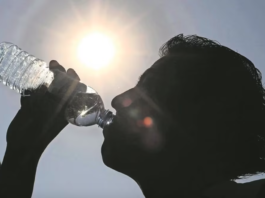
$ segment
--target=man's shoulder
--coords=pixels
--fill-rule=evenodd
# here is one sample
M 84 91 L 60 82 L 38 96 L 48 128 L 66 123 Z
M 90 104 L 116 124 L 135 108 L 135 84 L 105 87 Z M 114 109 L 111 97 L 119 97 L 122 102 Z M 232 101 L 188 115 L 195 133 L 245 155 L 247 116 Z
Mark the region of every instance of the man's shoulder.
M 265 198 L 265 192 L 263 192 L 265 189 L 265 179 L 259 179 L 261 180 L 250 181 L 252 182 L 241 183 L 237 183 L 233 181 L 223 182 L 215 185 L 211 187 L 204 192 L 204 196 L 212 198 L 218 197 L 231 198 Z
M 262 193 L 263 196 L 261 197 L 265 198 L 265 179 L 259 179 L 261 180 L 257 180 L 240 184 L 238 184 L 238 194 L 243 195 L 246 197 L 253 197 L 260 198 Z
M 265 198 L 265 179 L 259 179 L 261 180 L 253 181 L 259 186 L 259 190 L 258 190 L 256 198 Z

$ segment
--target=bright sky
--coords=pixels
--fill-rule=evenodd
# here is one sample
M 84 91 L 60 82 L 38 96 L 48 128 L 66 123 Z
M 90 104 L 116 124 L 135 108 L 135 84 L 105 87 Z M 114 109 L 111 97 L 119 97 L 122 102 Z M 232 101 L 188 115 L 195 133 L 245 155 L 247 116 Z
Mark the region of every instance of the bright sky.
M 152 64 L 158 57 L 158 48 L 170 38 L 180 33 L 189 34 L 196 34 L 216 40 L 246 56 L 265 74 L 265 44 L 264 39 L 265 31 L 264 18 L 265 2 L 261 0 L 252 1 L 248 0 L 202 0 L 198 1 L 190 0 L 96 0 L 38 0 L 26 0 L 22 1 L 12 0 L 0 0 L 0 41 L 7 41 L 15 43 L 22 48 L 47 61 L 56 59 L 67 68 L 72 67 L 79 73 L 82 81 L 96 89 L 101 95 L 107 108 L 110 108 L 110 103 L 113 97 L 135 85 L 140 74 Z M 101 157 L 100 150 L 103 139 L 101 130 L 95 126 L 86 128 L 80 128 L 69 125 L 53 142 L 44 153 L 39 164 L 34 191 L 33 198 L 59 197 L 128 198 L 142 198 L 143 196 L 138 186 L 131 179 L 104 166 Z M 86 66 L 81 62 L 77 52 L 80 41 L 92 31 L 100 31 L 112 38 L 116 46 L 116 54 L 110 64 L 98 71 Z M 19 95 L 0 85 L 0 108 L 4 113 L 0 113 L 0 157 L 4 155 L 6 143 L 5 138 L 7 128 L 19 108 Z M 248 180 L 259 179 L 258 175 Z
M 90 33 L 82 39 L 81 40 L 78 45 L 77 51 L 77 55 L 80 61 L 84 66 L 97 70 L 99 70 L 111 64 L 111 62 L 113 59 L 115 55 L 116 49 L 115 44 L 111 37 L 103 32 L 92 32 Z

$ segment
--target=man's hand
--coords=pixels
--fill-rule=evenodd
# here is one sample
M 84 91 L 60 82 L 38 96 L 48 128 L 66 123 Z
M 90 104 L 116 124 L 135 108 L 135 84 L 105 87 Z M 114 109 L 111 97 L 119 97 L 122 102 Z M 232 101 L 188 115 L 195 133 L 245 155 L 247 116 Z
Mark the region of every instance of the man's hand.
M 49 65 L 51 71 L 53 71 L 55 77 L 48 91 L 47 87 L 43 86 L 36 90 L 30 93 L 30 96 L 21 96 L 21 108 L 11 123 L 7 133 L 7 145 L 13 149 L 25 149 L 32 150 L 32 152 L 42 152 L 48 145 L 68 123 L 64 115 L 66 106 L 71 98 L 78 89 L 80 90 L 80 85 L 82 85 L 79 81 L 80 79 L 73 69 L 68 69 L 66 73 L 65 69 L 56 61 L 51 61 Z
M 2 166 L 0 170 L 0 197 L 31 197 L 37 165 L 41 155 L 45 149 L 49 144 L 60 132 L 68 123 L 64 116 L 65 108 L 73 96 L 78 91 L 85 91 L 85 86 L 79 82 L 80 79 L 73 69 L 66 70 L 56 61 L 51 61 L 49 65 L 50 66 L 50 70 L 54 72 L 54 79 L 49 88 L 43 86 L 36 90 L 30 92 L 30 96 L 21 96 L 21 108 L 9 126 L 7 134 L 7 147 Z

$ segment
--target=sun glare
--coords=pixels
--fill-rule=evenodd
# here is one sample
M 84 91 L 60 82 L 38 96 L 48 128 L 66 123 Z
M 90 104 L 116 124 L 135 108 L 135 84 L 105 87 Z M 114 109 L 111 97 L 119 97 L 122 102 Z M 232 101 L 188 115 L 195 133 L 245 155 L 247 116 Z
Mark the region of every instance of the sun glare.
M 107 65 L 108 65 L 114 56 L 115 52 L 115 47 L 111 39 L 107 36 L 101 33 L 93 33 L 82 39 L 78 47 L 78 56 L 81 62 L 87 66 L 94 69 L 98 70 Z

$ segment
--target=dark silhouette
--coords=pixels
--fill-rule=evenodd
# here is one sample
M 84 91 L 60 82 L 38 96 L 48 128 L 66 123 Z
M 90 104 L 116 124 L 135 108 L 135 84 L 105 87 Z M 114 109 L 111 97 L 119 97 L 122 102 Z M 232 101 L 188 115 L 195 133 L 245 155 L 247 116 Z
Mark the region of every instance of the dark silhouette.
M 181 34 L 173 38 L 160 48 L 161 58 L 144 72 L 136 86 L 113 99 L 112 105 L 116 110 L 116 116 L 112 124 L 106 127 L 103 132 L 105 138 L 102 148 L 102 155 L 104 163 L 109 167 L 127 175 L 137 182 L 146 197 L 173 197 L 190 198 L 241 197 L 258 198 L 265 197 L 265 179 L 244 184 L 238 184 L 233 181 L 241 176 L 265 172 L 265 91 L 262 85 L 261 74 L 251 61 L 228 48 L 208 39 L 197 36 L 185 36 Z M 25 192 L 24 197 L 30 197 L 33 187 L 35 172 L 39 158 L 46 147 L 52 140 L 67 124 L 58 112 L 50 112 L 40 122 L 37 116 L 33 118 L 29 115 L 18 116 L 24 107 L 22 102 L 22 108 L 10 126 L 7 136 L 7 150 L 0 173 L 0 184 L 6 189 L 20 189 Z M 36 109 L 39 105 L 29 105 L 27 111 Z M 24 134 L 22 143 L 15 141 Z M 38 131 L 37 138 L 33 139 L 33 132 Z M 50 116 L 56 117 L 59 121 L 50 120 Z M 32 119 L 41 124 L 35 125 L 30 120 Z M 46 137 L 41 134 L 45 128 Z M 13 134 L 13 139 L 9 139 L 9 134 Z M 26 122 L 28 128 L 23 128 Z M 21 134 L 14 134 L 16 130 Z M 25 163 L 16 163 L 24 160 Z M 42 101 L 48 101 L 45 97 Z M 49 127 L 45 127 L 47 122 Z
M 64 110 L 67 103 L 76 91 L 85 89 L 84 85 L 78 82 L 80 79 L 73 69 L 69 69 L 66 74 L 65 69 L 55 61 L 50 61 L 50 70 L 54 72 L 55 78 L 48 92 L 46 87 L 44 86 L 34 92 L 30 92 L 31 97 L 21 97 L 21 108 L 9 126 L 7 133 L 7 146 L 3 162 L 0 171 L 0 198 L 11 197 L 22 198 L 31 197 L 38 162 L 45 149 L 49 144 L 68 123 L 65 119 Z M 65 76 L 72 77 L 70 78 L 65 78 Z
M 250 175 L 265 171 L 265 93 L 261 79 L 261 74 L 251 61 L 228 48 L 208 39 L 196 36 L 188 36 L 178 35 L 170 40 L 160 48 L 160 59 L 156 62 L 143 74 L 135 87 L 116 97 L 112 100 L 112 106 L 117 110 L 117 115 L 112 125 L 104 130 L 105 138 L 102 149 L 103 160 L 106 165 L 133 178 L 139 185 L 146 197 L 196 197 L 205 196 L 214 198 L 214 194 L 225 197 L 229 194 L 239 197 L 251 193 L 250 197 L 255 197 L 256 192 L 246 188 L 247 184 L 241 185 L 231 181 L 243 175 Z

